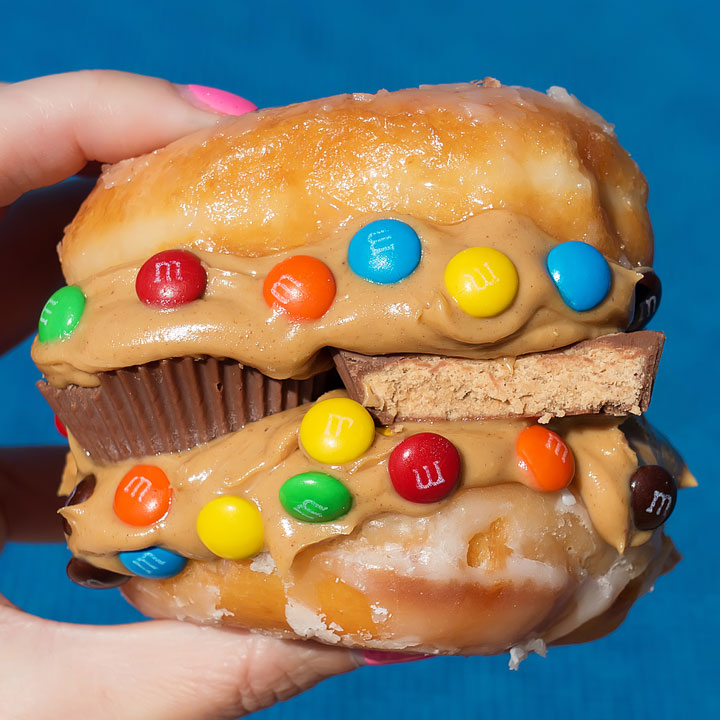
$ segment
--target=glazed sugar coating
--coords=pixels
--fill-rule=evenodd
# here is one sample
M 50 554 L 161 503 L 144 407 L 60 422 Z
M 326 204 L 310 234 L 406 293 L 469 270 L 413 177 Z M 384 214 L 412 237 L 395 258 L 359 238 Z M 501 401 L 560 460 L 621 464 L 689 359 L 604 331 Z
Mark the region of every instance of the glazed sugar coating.
M 431 515 L 419 519 L 390 514 L 364 524 L 353 535 L 307 549 L 298 556 L 289 575 L 280 573 L 267 554 L 246 562 L 192 562 L 181 576 L 160 582 L 134 579 L 124 586 L 124 595 L 149 616 L 254 628 L 283 637 L 319 640 L 329 644 L 445 654 L 498 654 L 540 640 L 542 646 L 598 637 L 615 628 L 637 596 L 646 592 L 660 574 L 671 569 L 679 558 L 670 541 L 659 531 L 650 542 L 619 555 L 595 535 L 582 503 L 574 502 L 572 494 L 549 495 L 510 485 L 466 491 Z
M 647 187 L 639 169 L 617 142 L 610 126 L 561 88 L 551 88 L 547 95 L 524 88 L 489 85 L 458 84 L 370 94 L 348 94 L 245 115 L 176 142 L 149 155 L 123 162 L 106 171 L 67 232 L 62 247 L 63 270 L 69 283 L 78 283 L 107 268 L 141 260 L 153 253 L 178 247 L 254 257 L 317 243 L 355 219 L 375 220 L 378 214 L 404 216 L 444 226 L 459 223 L 491 207 L 502 207 L 528 217 L 558 241 L 580 240 L 592 243 L 609 258 L 636 266 L 652 263 L 652 236 L 646 209 Z

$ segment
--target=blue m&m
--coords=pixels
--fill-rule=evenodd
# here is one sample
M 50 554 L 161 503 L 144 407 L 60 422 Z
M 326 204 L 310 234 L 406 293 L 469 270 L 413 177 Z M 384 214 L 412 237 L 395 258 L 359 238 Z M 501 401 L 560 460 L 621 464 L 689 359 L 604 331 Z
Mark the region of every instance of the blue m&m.
M 612 276 L 608 262 L 598 250 L 589 244 L 579 241 L 568 241 L 553 248 L 547 256 L 547 269 L 564 302 L 574 310 L 580 312 L 593 309 L 605 299 L 610 289 Z
M 422 251 L 420 239 L 414 229 L 402 221 L 391 219 L 381 219 L 372 222 L 360 229 L 351 240 L 348 251 L 348 259 L 351 270 L 357 275 L 371 282 L 379 284 L 390 284 L 398 282 L 412 274 L 420 262 Z
M 186 558 L 166 549 L 158 547 L 150 547 L 142 550 L 120 552 L 118 556 L 123 565 L 131 572 L 139 576 L 156 579 L 169 578 L 179 574 L 188 562 Z

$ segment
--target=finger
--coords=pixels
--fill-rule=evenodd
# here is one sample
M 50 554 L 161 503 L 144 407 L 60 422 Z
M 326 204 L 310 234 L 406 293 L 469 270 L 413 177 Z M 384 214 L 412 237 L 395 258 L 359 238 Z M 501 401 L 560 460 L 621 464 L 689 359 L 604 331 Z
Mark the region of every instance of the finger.
M 112 162 L 151 151 L 195 130 L 216 124 L 221 116 L 209 109 L 201 109 L 190 102 L 193 95 L 165 80 L 113 71 L 83 71 L 39 78 L 0 87 L 0 206 L 9 204 L 26 191 L 56 183 L 78 172 L 90 161 Z
M 52 292 L 63 284 L 56 247 L 62 237 L 64 227 L 69 223 L 93 185 L 91 180 L 74 179 L 49 188 L 28 193 L 10 206 L 0 221 L 0 267 L 5 269 L 3 281 L 0 285 L 0 308 L 12 308 L 12 312 L 4 313 L 0 327 L 0 353 L 5 352 L 37 329 L 37 322 L 44 303 Z
M 56 494 L 64 465 L 67 447 L 47 447 L 4 448 L 0 452 L 0 527 L 4 524 L 7 539 L 22 542 L 53 542 L 63 540 L 62 523 L 56 512 L 63 502 Z
M 169 621 L 158 621 L 115 627 L 72 626 L 36 619 L 9 608 L 0 608 L 0 692 L 5 710 L 11 717 L 19 704 L 27 717 L 50 717 L 60 707 L 65 717 L 97 717 L 99 706 L 113 711 L 108 717 L 141 720 L 229 720 L 261 709 L 309 688 L 325 678 L 357 668 L 353 652 L 304 642 L 285 641 L 244 632 Z

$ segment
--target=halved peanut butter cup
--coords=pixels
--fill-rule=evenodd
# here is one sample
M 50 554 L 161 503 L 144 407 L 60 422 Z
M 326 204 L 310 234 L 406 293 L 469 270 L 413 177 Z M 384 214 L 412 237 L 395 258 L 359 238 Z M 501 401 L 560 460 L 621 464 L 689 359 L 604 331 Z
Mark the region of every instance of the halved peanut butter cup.
M 72 385 L 56 389 L 43 380 L 38 383 L 39 389 L 56 414 L 79 443 L 98 462 L 114 462 L 129 458 L 185 450 L 239 429 L 266 416 L 312 401 L 333 386 L 334 371 L 323 372 L 305 380 L 288 379 L 278 380 L 265 376 L 257 370 L 228 359 L 182 357 L 168 359 L 98 374 L 100 386 L 91 388 Z

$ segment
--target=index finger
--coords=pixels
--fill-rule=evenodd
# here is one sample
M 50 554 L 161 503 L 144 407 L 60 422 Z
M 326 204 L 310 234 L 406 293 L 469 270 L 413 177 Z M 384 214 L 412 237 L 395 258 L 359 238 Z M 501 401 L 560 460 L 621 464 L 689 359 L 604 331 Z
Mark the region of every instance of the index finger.
M 222 116 L 208 109 L 201 109 L 190 102 L 191 94 L 165 80 L 115 71 L 83 71 L 37 78 L 0 87 L 0 206 L 8 205 L 29 190 L 54 184 L 80 171 L 89 161 L 114 162 L 151 151 L 193 131 L 216 124 Z

